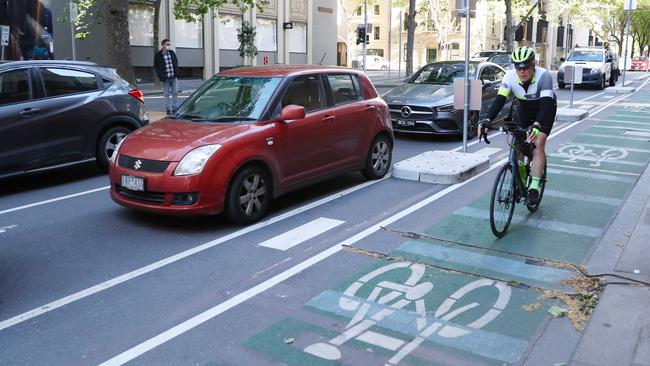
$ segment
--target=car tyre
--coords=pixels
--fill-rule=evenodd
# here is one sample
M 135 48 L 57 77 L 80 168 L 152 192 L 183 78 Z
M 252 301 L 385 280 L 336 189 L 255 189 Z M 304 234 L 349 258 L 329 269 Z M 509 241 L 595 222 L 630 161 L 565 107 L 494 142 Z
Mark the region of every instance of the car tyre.
M 392 158 L 392 144 L 388 137 L 384 135 L 378 135 L 373 141 L 367 155 L 364 169 L 360 172 L 367 178 L 373 180 L 382 178 L 389 170 Z
M 237 172 L 230 184 L 226 196 L 225 209 L 227 217 L 233 222 L 237 224 L 244 225 L 250 224 L 259 220 L 265 216 L 270 204 L 271 194 L 271 180 L 267 171 L 259 166 L 251 165 L 245 167 Z
M 116 148 L 118 143 L 123 139 L 131 132 L 131 129 L 123 126 L 114 126 L 105 131 L 99 138 L 96 149 L 96 160 L 100 168 L 104 169 L 108 169 L 110 159 Z
M 604 74 L 601 79 L 600 83 L 598 87 L 599 90 L 603 90 L 604 89 L 606 84 L 606 79 Z
M 566 85 L 565 83 L 559 83 L 558 81 L 558 88 L 560 89 L 564 89 Z
M 609 82 L 609 86 L 614 87 L 616 83 L 616 73 L 613 71 L 610 76 Z

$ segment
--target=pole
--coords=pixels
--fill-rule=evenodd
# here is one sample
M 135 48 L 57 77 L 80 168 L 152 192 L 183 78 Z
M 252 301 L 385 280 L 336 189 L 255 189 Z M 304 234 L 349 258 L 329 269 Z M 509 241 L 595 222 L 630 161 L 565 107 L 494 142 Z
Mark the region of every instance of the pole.
M 403 23 L 402 20 L 403 16 L 403 12 L 404 11 L 400 10 L 400 16 L 398 29 L 399 29 L 398 53 L 398 77 L 401 77 L 401 71 L 402 49 L 403 51 L 402 42 L 402 27 Z
M 77 15 L 77 11 L 76 4 L 71 1 L 70 0 L 69 7 L 69 15 L 71 35 L 72 55 L 72 60 L 75 61 L 76 59 L 76 53 L 75 34 L 74 23 L 76 20 Z
M 573 68 L 572 73 L 573 73 L 571 83 L 571 89 L 570 104 L 569 108 L 571 109 L 573 108 L 574 90 L 574 86 L 575 72 L 575 68 Z
M 465 0 L 466 33 L 465 40 L 465 70 L 464 81 L 465 85 L 464 102 L 463 127 L 463 152 L 467 153 L 467 132 L 469 112 L 470 102 L 469 104 L 470 92 L 469 67 L 469 59 L 470 37 L 470 0 Z
M 625 81 L 627 65 L 628 41 L 629 43 L 629 31 L 631 14 L 631 10 L 628 10 L 627 13 L 626 29 L 625 34 L 625 50 L 623 55 L 624 59 L 624 64 L 623 73 L 622 84 L 621 84 L 624 88 L 625 84 Z
M 392 7 L 389 14 L 389 18 L 388 39 L 388 62 L 389 60 L 388 69 L 388 78 L 390 79 L 391 70 L 392 66 L 391 48 L 392 40 Z
M 366 56 L 367 48 L 366 39 L 368 36 L 368 28 L 367 30 L 368 23 L 367 4 L 367 0 L 364 0 L 364 28 L 365 30 L 363 42 L 363 59 L 362 57 L 363 65 L 363 71 L 366 72 L 367 65 L 366 64 Z

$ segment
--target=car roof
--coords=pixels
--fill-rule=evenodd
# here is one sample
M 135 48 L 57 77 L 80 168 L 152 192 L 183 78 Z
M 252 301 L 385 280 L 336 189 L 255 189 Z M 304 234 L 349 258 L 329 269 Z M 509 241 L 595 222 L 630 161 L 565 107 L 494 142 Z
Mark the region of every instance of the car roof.
M 316 72 L 327 73 L 347 72 L 348 73 L 362 74 L 360 71 L 348 68 L 322 65 L 274 65 L 270 66 L 244 67 L 232 69 L 219 73 L 220 76 L 254 76 L 281 77 L 305 74 Z
M 588 51 L 599 52 L 603 52 L 606 50 L 603 48 L 575 48 L 571 51 L 579 51 L 583 52 Z
M 26 66 L 37 66 L 42 65 L 49 66 L 54 65 L 77 66 L 85 66 L 104 67 L 92 62 L 81 61 L 59 60 L 24 60 L 22 61 L 12 61 L 4 62 L 0 63 L 0 67 L 4 68 Z

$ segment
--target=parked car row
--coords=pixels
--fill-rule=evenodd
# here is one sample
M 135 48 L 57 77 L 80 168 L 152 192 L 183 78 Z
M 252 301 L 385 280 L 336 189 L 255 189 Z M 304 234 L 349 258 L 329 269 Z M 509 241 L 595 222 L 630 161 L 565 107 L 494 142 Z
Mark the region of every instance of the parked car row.
M 464 112 L 454 108 L 454 81 L 465 77 L 465 61 L 435 62 L 424 66 L 403 83 L 380 98 L 366 74 L 355 69 L 321 66 L 271 66 L 234 69 L 215 75 L 198 88 L 175 113 L 149 125 L 142 92 L 119 77 L 115 70 L 84 62 L 39 61 L 0 63 L 0 178 L 94 160 L 109 171 L 111 199 L 124 206 L 150 212 L 182 215 L 224 214 L 235 223 L 246 224 L 262 219 L 268 211 L 271 200 L 293 190 L 351 171 L 359 171 L 369 179 L 378 179 L 386 175 L 390 167 L 394 142 L 393 132 L 442 135 L 462 135 Z M 508 54 L 497 52 L 486 56 L 493 61 L 470 61 L 469 79 L 482 81 L 482 110 L 470 114 L 468 132 L 470 138 L 475 136 L 478 120 L 486 115 L 510 64 Z M 603 50 L 575 49 L 558 73 L 558 86 L 563 87 L 563 68 L 570 64 L 584 66 L 583 82 L 592 82 L 602 87 L 612 76 L 611 61 Z M 511 107 L 505 106 L 497 118 L 504 119 Z

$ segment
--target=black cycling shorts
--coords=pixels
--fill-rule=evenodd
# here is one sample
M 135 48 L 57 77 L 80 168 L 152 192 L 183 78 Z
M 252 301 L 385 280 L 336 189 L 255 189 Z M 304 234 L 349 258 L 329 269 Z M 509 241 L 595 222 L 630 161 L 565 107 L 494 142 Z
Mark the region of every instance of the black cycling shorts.
M 530 105 L 526 106 L 522 106 L 522 103 L 519 103 L 517 107 L 518 122 L 521 127 L 527 128 L 534 123 L 538 113 L 538 108 L 531 108 Z M 541 128 L 540 130 L 547 135 L 550 135 L 554 122 L 556 116 L 557 106 L 557 102 L 558 101 L 554 100 L 553 107 L 548 115 L 544 116 L 540 122 Z

